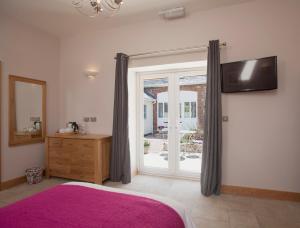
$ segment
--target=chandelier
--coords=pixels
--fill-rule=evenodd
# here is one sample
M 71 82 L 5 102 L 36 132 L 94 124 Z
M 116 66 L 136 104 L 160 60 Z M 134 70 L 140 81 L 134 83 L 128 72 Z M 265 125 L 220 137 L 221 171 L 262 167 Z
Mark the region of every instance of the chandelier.
M 98 14 L 103 13 L 110 16 L 115 14 L 120 8 L 123 3 L 123 0 L 73 0 L 72 3 L 75 8 L 82 14 L 90 17 L 94 17 L 100 15 Z

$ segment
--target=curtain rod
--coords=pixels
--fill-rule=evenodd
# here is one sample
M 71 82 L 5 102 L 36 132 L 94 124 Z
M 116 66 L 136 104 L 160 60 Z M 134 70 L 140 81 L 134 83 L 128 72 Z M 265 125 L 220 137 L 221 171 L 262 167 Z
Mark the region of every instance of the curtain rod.
M 150 56 L 155 56 L 171 54 L 182 53 L 194 52 L 202 50 L 208 48 L 208 45 L 200 45 L 202 46 L 197 46 L 181 48 L 171 49 L 155 51 L 146 52 L 142 53 L 132 54 L 128 56 L 131 58 L 139 58 Z M 226 42 L 222 42 L 221 44 L 220 42 L 220 47 L 226 47 L 227 45 L 227 43 Z M 116 57 L 115 58 L 116 60 Z

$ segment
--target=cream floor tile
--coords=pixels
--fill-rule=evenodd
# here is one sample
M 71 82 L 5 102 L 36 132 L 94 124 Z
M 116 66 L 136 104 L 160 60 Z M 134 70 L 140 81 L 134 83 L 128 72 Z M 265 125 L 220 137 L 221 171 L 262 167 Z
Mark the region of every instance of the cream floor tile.
M 0 201 L 4 202 L 6 204 L 13 203 L 15 202 L 23 199 L 50 188 L 62 183 L 66 182 L 66 180 L 62 179 L 55 178 L 51 179 L 46 179 L 41 182 L 42 183 L 32 185 L 26 184 L 28 183 L 21 184 L 12 188 L 5 190 L 0 192 Z
M 226 208 L 220 207 L 220 204 L 219 206 L 220 197 L 218 196 L 213 196 L 215 195 L 208 197 L 206 197 L 200 194 L 201 195 L 197 196 L 193 199 L 197 206 L 197 207 L 201 206 L 199 207 L 211 207 L 216 208 L 214 207 L 226 209 L 228 208 L 224 207 Z
M 33 191 L 23 191 L 25 192 L 18 193 L 10 196 L 4 199 L 2 199 L 3 202 L 8 203 L 13 203 L 26 198 L 31 196 L 35 194 L 37 192 Z
M 179 195 L 175 196 L 169 196 L 167 197 L 173 200 L 175 200 L 183 205 L 185 205 L 185 207 L 191 211 L 195 209 L 199 208 L 199 206 L 197 200 L 193 199 L 190 197 L 183 197 Z
M 260 227 L 261 228 L 300 228 L 300 223 L 296 223 L 289 221 L 285 221 L 279 220 L 275 217 L 271 218 L 269 217 L 257 216 Z
M 218 198 L 217 203 L 218 207 L 230 210 L 238 210 L 247 212 L 252 211 L 253 207 L 253 202 L 252 204 L 253 199 L 249 197 L 243 197 L 239 196 L 227 195 L 224 194 L 224 195 L 219 196 L 219 200 Z
M 15 195 L 15 193 L 14 193 L 10 190 L 2 190 L 4 191 L 0 191 L 0 201 L 4 201 L 6 199 Z
M 181 193 L 185 193 L 186 192 L 190 194 L 193 193 L 197 194 L 201 192 L 199 191 L 200 187 L 200 182 L 198 181 L 179 180 L 174 181 L 174 178 L 171 182 L 172 188 L 173 190 L 178 191 Z
M 232 210 L 228 212 L 229 214 L 229 223 L 231 228 L 247 227 L 252 228 L 259 228 L 259 224 L 256 216 L 254 213 L 241 211 Z
M 295 208 L 290 206 L 292 203 L 284 201 L 267 200 L 261 199 L 254 199 L 253 202 L 253 209 L 254 213 L 258 216 L 263 216 L 261 217 L 272 219 L 276 218 L 276 220 L 280 223 L 300 222 L 300 212 Z
M 9 203 L 2 201 L 0 201 L 0 208 L 3 207 L 4 207 L 9 204 Z
M 194 222 L 197 228 L 230 228 L 230 226 L 228 222 L 220 221 L 214 221 L 201 218 L 196 218 L 195 217 Z
M 196 208 L 192 209 L 192 213 L 191 214 L 193 218 L 199 218 L 209 220 L 227 222 L 228 224 L 229 220 L 229 215 L 227 210 L 220 208 L 200 207 L 202 208 Z

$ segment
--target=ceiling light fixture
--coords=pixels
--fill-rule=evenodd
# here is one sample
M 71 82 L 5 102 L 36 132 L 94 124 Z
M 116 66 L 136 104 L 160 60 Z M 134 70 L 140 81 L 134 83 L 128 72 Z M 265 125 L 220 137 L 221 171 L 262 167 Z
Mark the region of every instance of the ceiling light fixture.
M 80 13 L 89 17 L 94 17 L 98 16 L 101 12 L 105 13 L 111 16 L 118 12 L 120 8 L 123 3 L 123 0 L 73 0 L 72 3 L 73 5 Z

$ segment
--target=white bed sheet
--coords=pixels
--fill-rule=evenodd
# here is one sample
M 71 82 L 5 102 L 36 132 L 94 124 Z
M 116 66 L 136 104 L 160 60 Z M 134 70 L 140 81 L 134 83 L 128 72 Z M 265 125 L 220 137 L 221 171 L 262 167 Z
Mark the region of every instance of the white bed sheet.
M 64 184 L 69 185 L 75 185 L 89 187 L 95 189 L 103 190 L 112 192 L 123 193 L 150 198 L 156 200 L 157 200 L 169 206 L 175 210 L 179 215 L 182 219 L 186 228 L 196 228 L 187 209 L 181 204 L 173 200 L 151 194 L 148 194 L 131 191 L 117 188 L 113 188 L 95 184 L 82 182 L 69 182 Z

